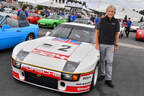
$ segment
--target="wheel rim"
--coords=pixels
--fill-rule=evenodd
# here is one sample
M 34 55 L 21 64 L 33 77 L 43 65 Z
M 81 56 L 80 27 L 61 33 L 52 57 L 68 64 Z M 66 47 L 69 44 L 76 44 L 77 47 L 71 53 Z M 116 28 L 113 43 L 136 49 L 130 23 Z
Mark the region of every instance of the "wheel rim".
M 33 34 L 32 34 L 28 35 L 28 36 L 26 40 L 26 41 L 29 40 L 35 39 L 34 38 Z
M 94 76 L 95 74 L 94 79 L 94 83 L 93 81 L 94 84 L 93 85 L 95 86 L 97 81 L 98 73 L 98 65 L 95 70 Z

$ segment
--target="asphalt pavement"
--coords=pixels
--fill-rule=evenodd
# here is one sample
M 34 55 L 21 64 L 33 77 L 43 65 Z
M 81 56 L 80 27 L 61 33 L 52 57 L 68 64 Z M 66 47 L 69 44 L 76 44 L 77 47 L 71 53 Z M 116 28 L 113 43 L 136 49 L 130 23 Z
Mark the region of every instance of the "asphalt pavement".
M 117 52 L 114 57 L 113 70 L 113 82 L 115 86 L 114 88 L 110 88 L 105 85 L 104 82 L 97 82 L 97 84 L 95 88 L 91 91 L 86 93 L 75 95 L 77 94 L 66 94 L 49 90 L 47 89 L 41 88 L 31 85 L 27 84 L 17 81 L 12 78 L 11 65 L 10 63 L 12 51 L 14 49 L 9 49 L 1 51 L 0 52 L 0 96 L 144 96 L 144 42 L 140 41 L 135 41 L 135 33 L 130 33 L 130 34 L 129 38 L 123 37 L 120 41 L 119 47 Z M 49 30 L 45 29 L 40 29 L 40 35 L 38 36 L 42 36 Z

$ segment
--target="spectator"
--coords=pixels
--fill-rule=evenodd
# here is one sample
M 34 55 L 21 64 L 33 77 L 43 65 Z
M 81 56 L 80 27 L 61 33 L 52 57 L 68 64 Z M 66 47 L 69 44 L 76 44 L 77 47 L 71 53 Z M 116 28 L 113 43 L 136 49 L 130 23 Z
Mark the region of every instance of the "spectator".
M 28 23 L 27 17 L 29 16 L 28 13 L 28 9 L 26 5 L 25 4 L 22 8 L 22 10 L 19 10 L 17 14 L 18 19 L 19 27 L 22 27 L 29 26 L 29 21 Z
M 126 31 L 125 32 L 127 37 L 129 37 L 129 34 L 132 22 L 131 21 L 129 17 L 126 23 L 127 27 L 126 26 Z
M 94 24 L 95 19 L 96 18 L 92 15 L 90 18 L 90 19 Z
M 38 14 L 39 11 L 37 7 L 34 12 L 34 13 Z
M 96 19 L 95 24 L 97 25 L 100 20 L 100 19 L 105 17 L 104 14 L 100 14 Z
M 72 17 L 71 13 L 69 13 L 68 18 L 68 22 L 72 22 Z

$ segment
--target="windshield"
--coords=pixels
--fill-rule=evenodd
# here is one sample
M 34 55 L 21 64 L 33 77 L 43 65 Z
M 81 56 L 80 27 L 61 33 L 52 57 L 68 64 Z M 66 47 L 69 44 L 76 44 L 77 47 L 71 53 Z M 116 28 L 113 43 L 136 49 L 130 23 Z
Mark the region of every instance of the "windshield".
M 63 24 L 64 25 L 61 25 L 51 32 L 50 36 L 56 37 L 69 39 L 73 40 L 77 40 L 83 42 L 91 43 L 95 43 L 95 29 L 94 28 L 84 27 L 71 25 L 67 25 Z
M 51 19 L 59 19 L 61 17 L 57 15 L 51 15 L 46 18 Z

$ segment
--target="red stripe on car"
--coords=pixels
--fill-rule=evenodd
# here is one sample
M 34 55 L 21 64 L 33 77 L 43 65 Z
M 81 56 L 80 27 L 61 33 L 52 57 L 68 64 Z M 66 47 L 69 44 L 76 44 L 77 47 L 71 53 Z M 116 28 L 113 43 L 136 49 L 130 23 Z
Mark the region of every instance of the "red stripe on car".
M 67 59 L 71 56 L 67 55 L 65 55 L 57 53 L 51 52 L 46 51 L 35 48 L 35 49 L 31 51 L 33 52 L 31 53 L 36 54 L 49 57 L 60 59 L 65 60 L 69 60 Z

